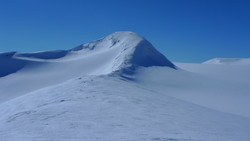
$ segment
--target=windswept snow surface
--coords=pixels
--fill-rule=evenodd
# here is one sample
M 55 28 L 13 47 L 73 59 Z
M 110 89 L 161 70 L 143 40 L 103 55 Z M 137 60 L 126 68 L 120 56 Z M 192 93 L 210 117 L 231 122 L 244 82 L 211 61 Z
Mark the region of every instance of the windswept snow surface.
M 0 139 L 5 140 L 18 141 L 22 140 L 39 141 L 55 140 L 66 141 L 70 140 L 105 141 L 115 140 L 124 141 L 130 140 L 141 141 L 156 141 L 160 140 L 167 141 L 209 141 L 213 140 L 218 141 L 226 141 L 230 140 L 237 141 L 248 141 L 250 138 L 250 119 L 248 118 L 217 111 L 171 97 L 167 92 L 157 92 L 132 81 L 117 77 L 105 76 L 86 76 L 71 80 L 59 85 L 45 88 L 11 100 L 1 105 L 0 110 Z
M 203 64 L 224 64 L 239 65 L 250 65 L 250 58 L 215 58 L 204 62 Z
M 66 51 L 52 51 L 33 53 L 21 53 L 13 52 L 0 54 L 0 116 L 0 140 L 11 141 L 83 141 L 250 141 L 250 136 L 250 85 L 250 67 L 246 65 L 232 65 L 226 64 L 222 65 L 206 64 L 175 63 L 176 66 L 160 53 L 145 39 L 132 32 L 117 32 L 102 39 L 88 43 Z
M 176 68 L 165 56 L 160 53 L 144 38 L 132 32 L 116 32 L 102 39 L 78 46 L 78 47 L 65 51 L 61 50 L 57 51 L 52 51 L 33 53 L 21 53 L 13 52 L 0 54 L 0 93 L 1 91 L 0 99 L 0 103 L 10 99 L 46 86 L 55 85 L 75 77 L 83 75 L 94 75 L 109 74 L 114 72 L 127 73 L 131 73 L 139 66 L 149 67 L 150 66 L 167 66 L 172 68 Z

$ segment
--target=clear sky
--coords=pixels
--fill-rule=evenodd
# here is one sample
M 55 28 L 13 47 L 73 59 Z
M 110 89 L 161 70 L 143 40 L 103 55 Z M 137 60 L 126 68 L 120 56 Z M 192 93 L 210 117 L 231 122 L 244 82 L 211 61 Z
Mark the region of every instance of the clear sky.
M 171 60 L 177 62 L 201 62 L 216 57 L 250 57 L 250 0 L 0 0 L 0 52 L 14 51 L 29 52 L 49 50 L 66 49 L 72 48 L 80 44 L 88 42 L 103 37 L 116 31 L 133 31 L 143 36 L 151 42 L 154 46 Z

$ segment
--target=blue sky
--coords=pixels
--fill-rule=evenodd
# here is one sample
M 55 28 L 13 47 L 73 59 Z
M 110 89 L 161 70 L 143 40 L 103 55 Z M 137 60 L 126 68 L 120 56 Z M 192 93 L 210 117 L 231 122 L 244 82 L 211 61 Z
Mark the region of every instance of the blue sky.
M 88 42 L 103 37 L 116 31 L 133 31 L 147 38 L 154 46 L 171 60 L 178 62 L 201 62 L 216 57 L 250 57 L 250 1 L 246 0 L 164 0 L 0 0 L 0 52 L 13 51 L 30 52 L 47 50 L 66 49 L 72 48 L 80 44 Z

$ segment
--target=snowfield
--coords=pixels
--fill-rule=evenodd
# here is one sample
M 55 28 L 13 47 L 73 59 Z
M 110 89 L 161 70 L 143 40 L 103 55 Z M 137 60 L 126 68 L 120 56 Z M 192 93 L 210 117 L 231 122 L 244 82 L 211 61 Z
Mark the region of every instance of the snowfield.
M 238 65 L 226 64 L 208 64 L 172 63 L 152 46 L 146 39 L 132 32 L 117 32 L 102 39 L 81 45 L 74 49 L 33 53 L 23 53 L 13 52 L 0 54 L 0 140 L 7 141 L 121 141 L 250 141 L 250 65 L 246 63 Z
M 223 64 L 238 65 L 250 65 L 250 58 L 215 58 L 204 62 L 204 64 Z

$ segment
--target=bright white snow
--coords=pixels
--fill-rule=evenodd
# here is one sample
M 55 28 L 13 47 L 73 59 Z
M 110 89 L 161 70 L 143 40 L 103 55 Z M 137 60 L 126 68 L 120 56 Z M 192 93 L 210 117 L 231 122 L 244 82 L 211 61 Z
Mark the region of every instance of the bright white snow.
M 215 58 L 204 62 L 204 64 L 223 64 L 238 65 L 250 65 L 250 58 Z
M 160 53 L 145 39 L 132 32 L 117 32 L 102 39 L 85 44 L 69 50 L 53 51 L 33 53 L 21 53 L 13 52 L 0 54 L 0 140 L 24 141 L 71 141 L 110 141 L 114 140 L 125 141 L 225 141 L 250 141 L 250 135 L 250 92 L 250 65 L 232 65 L 226 64 L 222 65 L 177 63 L 173 64 Z
M 19 53 L 13 52 L 0 54 L 0 64 L 1 68 L 0 73 L 0 77 L 5 76 L 0 79 L 0 90 L 2 94 L 0 96 L 0 103 L 10 99 L 35 90 L 41 88 L 57 84 L 78 76 L 85 75 L 92 75 L 109 74 L 116 71 L 119 71 L 123 73 L 131 73 L 136 66 L 144 66 L 146 67 L 155 65 L 160 66 L 168 66 L 174 68 L 176 67 L 154 48 L 148 41 L 132 32 L 117 32 L 102 39 L 78 46 L 78 47 L 65 51 L 53 51 L 34 53 Z

